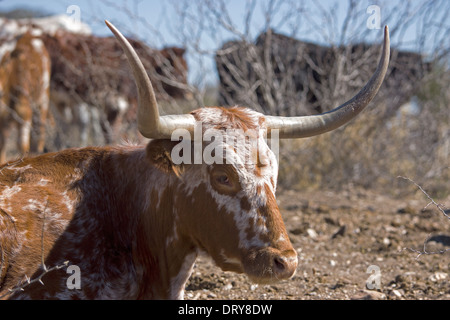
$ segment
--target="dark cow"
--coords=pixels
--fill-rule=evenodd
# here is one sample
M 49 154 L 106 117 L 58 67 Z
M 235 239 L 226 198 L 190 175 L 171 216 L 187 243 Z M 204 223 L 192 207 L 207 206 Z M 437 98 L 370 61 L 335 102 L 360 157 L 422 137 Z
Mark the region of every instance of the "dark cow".
M 379 46 L 360 43 L 348 46 L 330 47 L 302 41 L 269 30 L 259 35 L 254 43 L 239 41 L 226 42 L 217 53 L 215 59 L 220 80 L 219 91 L 219 103 L 227 105 L 245 104 L 263 112 L 290 116 L 296 114 L 315 114 L 329 111 L 325 107 L 332 107 L 334 101 L 346 98 L 349 93 L 356 91 L 370 74 L 368 67 L 375 62 Z M 395 101 L 390 101 L 390 109 L 394 111 L 411 97 L 419 85 L 420 81 L 432 66 L 423 60 L 422 56 L 416 53 L 392 50 L 390 67 L 386 83 L 381 89 L 378 97 L 395 96 Z

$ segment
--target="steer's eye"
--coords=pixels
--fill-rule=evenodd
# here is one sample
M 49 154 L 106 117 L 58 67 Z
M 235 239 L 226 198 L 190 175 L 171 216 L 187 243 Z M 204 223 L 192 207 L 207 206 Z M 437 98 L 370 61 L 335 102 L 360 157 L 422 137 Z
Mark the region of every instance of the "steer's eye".
M 239 177 L 233 167 L 224 165 L 225 166 L 215 166 L 211 167 L 211 174 L 210 179 L 212 187 L 218 192 L 223 194 L 232 195 L 236 194 L 240 189 Z
M 224 175 L 220 175 L 216 177 L 216 181 L 221 184 L 229 186 L 231 183 L 228 177 L 229 176 Z

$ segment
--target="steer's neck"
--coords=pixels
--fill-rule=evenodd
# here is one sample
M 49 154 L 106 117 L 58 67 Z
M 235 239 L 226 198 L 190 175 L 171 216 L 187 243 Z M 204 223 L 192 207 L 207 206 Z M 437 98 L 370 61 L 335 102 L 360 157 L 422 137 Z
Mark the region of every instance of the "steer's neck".
M 139 175 L 136 182 L 140 187 L 134 191 L 138 194 L 132 197 L 140 204 L 137 228 L 132 246 L 133 256 L 138 286 L 137 299 L 182 299 L 184 295 L 184 287 L 189 277 L 197 255 L 197 250 L 190 240 L 178 234 L 177 217 L 178 211 L 182 209 L 176 206 L 180 185 L 180 179 L 172 174 L 165 173 L 143 161 L 142 166 L 147 167 L 146 174 Z

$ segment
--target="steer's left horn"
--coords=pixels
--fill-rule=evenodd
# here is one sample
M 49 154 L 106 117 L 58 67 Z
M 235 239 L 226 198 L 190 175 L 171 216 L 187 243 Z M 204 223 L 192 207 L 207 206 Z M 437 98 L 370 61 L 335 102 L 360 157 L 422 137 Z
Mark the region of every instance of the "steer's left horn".
M 115 36 L 125 53 L 131 67 L 138 90 L 138 128 L 142 135 L 147 138 L 158 139 L 170 139 L 173 131 L 176 129 L 187 129 L 193 135 L 195 120 L 193 116 L 188 114 L 180 115 L 174 115 L 160 116 L 156 99 L 151 82 L 143 65 L 136 52 L 127 40 L 109 21 L 105 20 L 106 24 Z
M 340 106 L 326 113 L 318 115 L 298 117 L 290 117 L 266 116 L 266 125 L 269 132 L 275 129 L 279 129 L 279 138 L 300 138 L 318 135 L 335 129 L 343 125 L 352 119 L 362 111 L 376 95 L 383 81 L 388 67 L 390 52 L 389 29 L 385 25 L 384 34 L 384 42 L 381 57 L 377 68 L 372 77 L 362 90 L 351 99 Z

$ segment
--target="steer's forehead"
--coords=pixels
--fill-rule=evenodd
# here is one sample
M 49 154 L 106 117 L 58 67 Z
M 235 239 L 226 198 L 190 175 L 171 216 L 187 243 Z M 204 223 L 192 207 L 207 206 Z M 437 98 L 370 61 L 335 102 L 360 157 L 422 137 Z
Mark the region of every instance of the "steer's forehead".
M 245 179 L 248 184 L 250 181 L 257 182 L 267 184 L 275 187 L 278 167 L 275 155 L 270 149 L 266 141 L 266 133 L 265 118 L 262 114 L 247 108 L 237 107 L 228 108 L 218 107 L 208 107 L 199 109 L 192 112 L 196 120 L 202 123 L 203 132 L 205 136 L 212 131 L 217 131 L 221 133 L 223 140 L 220 144 L 224 151 L 224 161 L 229 164 L 232 164 L 237 170 L 241 179 Z M 217 141 L 213 142 L 218 145 Z
M 222 107 L 207 107 L 195 110 L 191 113 L 197 121 L 202 122 L 203 128 L 205 130 L 209 129 L 228 130 L 242 130 L 245 132 L 252 131 L 266 130 L 265 123 L 265 118 L 262 114 L 247 108 L 237 107 L 226 108 Z

